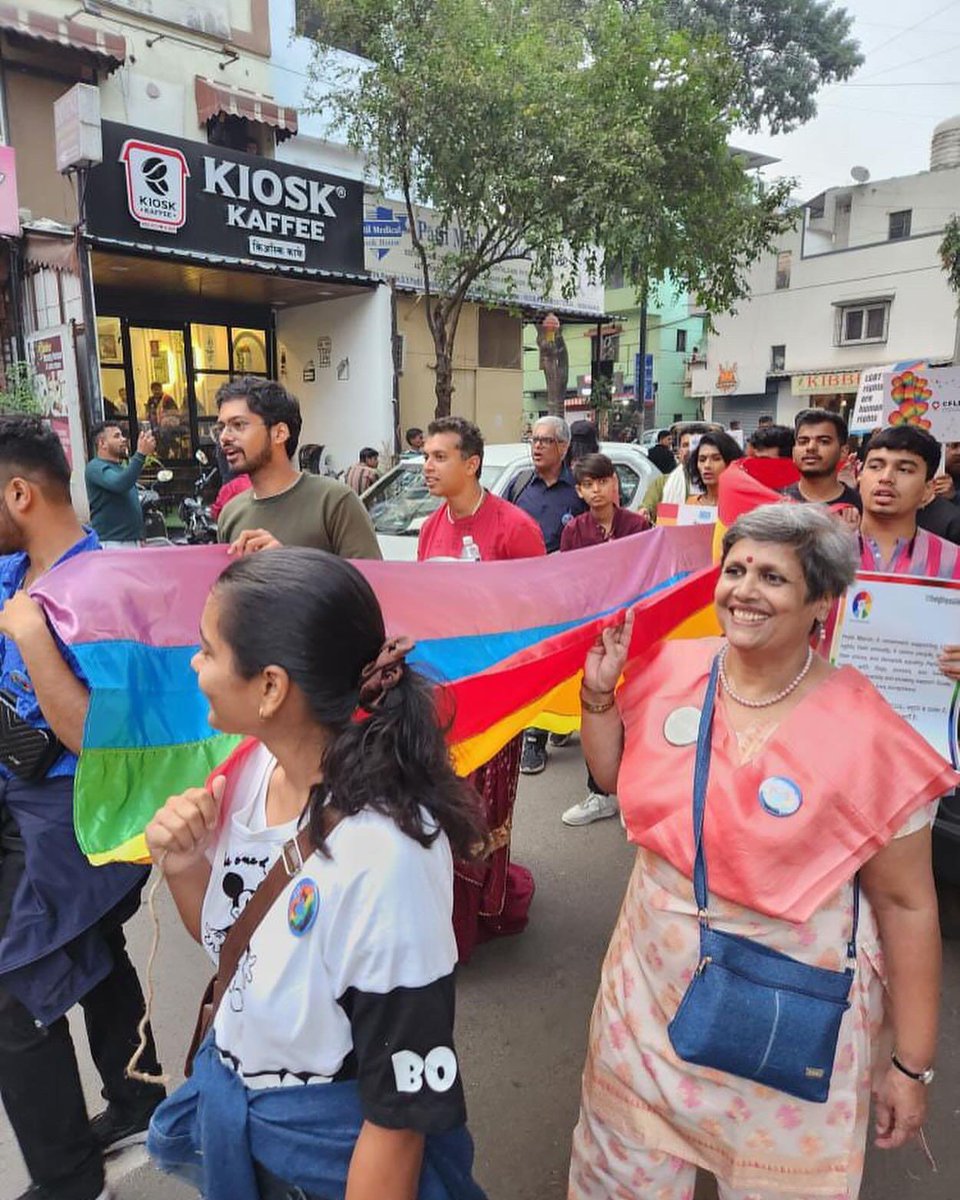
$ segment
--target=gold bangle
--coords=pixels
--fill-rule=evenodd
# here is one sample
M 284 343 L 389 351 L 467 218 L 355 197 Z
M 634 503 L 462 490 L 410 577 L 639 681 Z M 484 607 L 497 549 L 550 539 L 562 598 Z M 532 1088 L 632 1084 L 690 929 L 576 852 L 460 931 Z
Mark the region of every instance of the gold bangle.
M 606 702 L 599 704 L 595 704 L 587 700 L 581 689 L 580 699 L 582 710 L 592 714 L 602 714 L 612 709 L 615 705 L 614 693 L 607 693 L 611 698 Z

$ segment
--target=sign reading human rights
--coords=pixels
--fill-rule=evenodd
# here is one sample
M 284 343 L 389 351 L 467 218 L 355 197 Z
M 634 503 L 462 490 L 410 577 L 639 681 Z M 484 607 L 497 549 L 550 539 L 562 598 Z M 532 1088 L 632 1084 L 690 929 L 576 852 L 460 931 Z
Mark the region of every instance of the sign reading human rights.
M 274 269 L 280 264 L 303 270 L 325 270 L 364 274 L 363 196 L 361 183 L 221 147 L 153 134 L 111 122 L 103 122 L 103 163 L 90 171 L 86 205 L 88 231 L 95 240 L 138 247 L 153 244 L 167 253 L 215 255 L 252 265 Z

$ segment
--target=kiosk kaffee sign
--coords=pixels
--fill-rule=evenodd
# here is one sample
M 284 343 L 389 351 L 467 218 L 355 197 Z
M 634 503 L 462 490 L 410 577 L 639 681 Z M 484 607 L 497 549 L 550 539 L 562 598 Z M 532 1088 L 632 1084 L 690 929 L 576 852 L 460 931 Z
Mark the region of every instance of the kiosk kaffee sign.
M 302 269 L 365 274 L 362 217 L 363 196 L 361 183 L 219 147 L 162 136 L 111 122 L 103 122 L 103 163 L 91 170 L 86 202 L 87 228 L 93 239 L 128 244 L 131 248 L 153 243 L 167 252 L 218 256 L 274 270 L 280 264 Z

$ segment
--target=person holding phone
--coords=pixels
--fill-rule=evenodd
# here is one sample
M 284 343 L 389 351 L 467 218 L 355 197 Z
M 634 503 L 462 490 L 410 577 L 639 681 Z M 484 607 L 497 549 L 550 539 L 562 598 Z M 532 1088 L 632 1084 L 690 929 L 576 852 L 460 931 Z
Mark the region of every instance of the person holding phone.
M 92 524 L 102 544 L 107 547 L 139 546 L 144 536 L 144 523 L 137 487 L 146 459 L 156 451 L 156 440 L 149 428 L 139 433 L 136 452 L 125 462 L 130 446 L 119 423 L 107 421 L 94 426 L 90 436 L 96 454 L 85 467 L 85 479 Z

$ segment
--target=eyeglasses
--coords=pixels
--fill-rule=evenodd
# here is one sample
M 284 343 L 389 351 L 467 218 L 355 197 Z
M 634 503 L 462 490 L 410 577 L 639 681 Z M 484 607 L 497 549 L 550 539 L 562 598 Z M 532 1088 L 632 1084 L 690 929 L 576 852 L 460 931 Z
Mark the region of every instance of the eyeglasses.
M 531 440 L 533 445 L 553 445 L 558 443 L 558 439 L 556 437 L 548 436 L 534 436 Z

